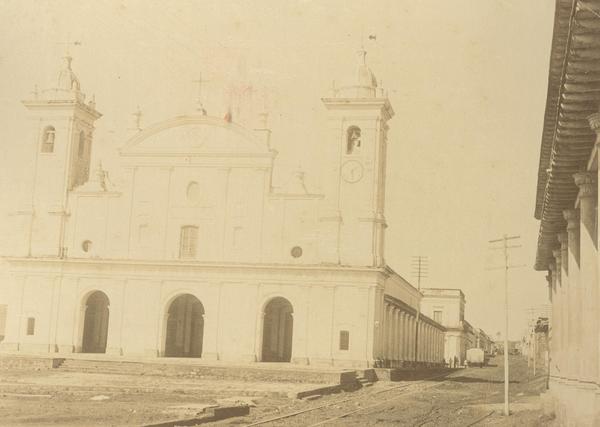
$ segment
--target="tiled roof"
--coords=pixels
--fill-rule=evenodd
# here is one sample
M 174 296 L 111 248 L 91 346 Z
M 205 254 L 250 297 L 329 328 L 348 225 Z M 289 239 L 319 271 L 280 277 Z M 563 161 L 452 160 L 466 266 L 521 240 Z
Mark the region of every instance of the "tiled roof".
M 584 168 L 593 148 L 595 136 L 589 125 L 587 118 L 593 113 L 598 111 L 600 99 L 600 0 L 556 0 L 555 19 L 550 61 L 547 98 L 541 147 L 536 200 L 535 217 L 541 220 L 535 268 L 539 270 L 546 270 L 552 257 L 552 251 L 558 244 L 557 233 L 564 230 L 565 224 L 563 210 L 572 208 L 578 193 L 578 189 L 574 182 L 573 175 Z

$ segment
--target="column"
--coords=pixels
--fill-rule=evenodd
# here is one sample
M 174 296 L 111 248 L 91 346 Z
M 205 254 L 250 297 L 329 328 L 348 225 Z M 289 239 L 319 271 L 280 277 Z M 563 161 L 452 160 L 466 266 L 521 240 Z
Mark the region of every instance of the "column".
M 413 355 L 411 352 L 413 348 L 414 344 L 413 343 L 413 329 L 412 325 L 413 319 L 412 315 L 408 314 L 407 315 L 407 323 L 406 327 L 407 335 L 407 347 L 405 352 L 407 361 L 413 361 Z
M 596 407 L 600 408 L 600 365 L 600 316 L 600 294 L 599 285 L 600 259 L 598 252 L 598 238 L 597 231 L 600 226 L 600 215 L 598 215 L 598 191 L 600 184 L 598 162 L 598 155 L 600 151 L 600 111 L 587 117 L 590 127 L 596 134 L 595 150 L 596 154 L 595 170 L 590 171 L 587 176 L 575 174 L 576 184 L 579 177 L 581 182 L 579 196 L 581 215 L 581 250 L 586 252 L 585 277 L 584 292 L 586 296 L 583 309 L 585 321 L 591 320 L 588 324 L 589 329 L 584 332 L 589 341 L 589 350 L 588 357 L 591 362 L 588 375 L 585 379 L 594 381 L 596 385 Z M 590 266 L 589 271 L 587 262 L 589 253 L 593 254 L 595 259 L 594 267 Z M 600 424 L 600 410 L 596 410 L 594 414 L 594 424 Z
M 560 250 L 561 268 L 560 272 L 561 276 L 561 289 L 560 287 L 561 299 L 560 309 L 561 315 L 561 340 L 562 366 L 561 370 L 563 374 L 562 377 L 570 379 L 569 365 L 568 361 L 570 352 L 568 346 L 569 319 L 568 304 L 568 291 L 569 287 L 568 264 L 568 235 L 566 231 L 559 233 L 558 239 L 560 244 Z
M 427 360 L 428 362 L 432 362 L 432 330 L 433 330 L 431 325 L 427 325 Z
M 425 323 L 423 323 L 423 327 L 422 354 L 422 361 L 427 363 L 428 359 L 427 351 L 428 349 L 428 325 Z
M 562 266 L 561 265 L 561 253 L 560 249 L 553 250 L 554 264 L 554 290 L 553 307 L 553 335 L 552 339 L 553 359 L 553 363 L 552 364 L 557 377 L 562 378 L 564 375 L 563 359 L 562 361 L 563 355 L 562 338 L 561 337 L 563 325 L 562 320 L 562 312 L 561 275 Z
M 581 316 L 581 307 L 579 277 L 579 254 L 580 250 L 579 245 L 579 211 L 574 209 L 570 209 L 562 212 L 567 223 L 567 254 L 568 278 L 567 297 L 568 329 L 568 336 L 567 341 L 569 350 L 568 361 L 568 368 L 569 378 L 574 379 L 579 379 L 579 369 L 581 353 L 580 349 L 581 343 L 580 332 L 582 327 Z
M 405 317 L 405 313 L 401 310 L 399 317 L 399 341 L 398 339 L 399 344 L 398 351 L 398 359 L 402 361 L 404 360 L 404 356 L 403 353 L 405 346 L 405 333 L 404 329 Z
M 393 319 L 392 338 L 391 342 L 392 346 L 392 352 L 391 361 L 392 359 L 395 367 L 395 362 L 398 358 L 397 354 L 398 342 L 398 317 L 399 311 L 395 306 L 393 309 L 392 321 Z
M 417 331 L 415 334 L 416 335 L 417 345 L 417 353 L 416 362 L 420 362 L 423 356 L 423 322 L 419 322 L 416 327 Z
M 408 332 L 408 327 L 409 317 L 408 313 L 404 312 L 403 315 L 404 322 L 403 323 L 403 339 L 402 356 L 402 360 L 404 361 L 408 360 L 407 355 L 407 350 L 409 346 L 410 338 Z
M 425 339 L 425 332 L 424 334 L 425 329 L 424 327 L 425 325 L 421 320 L 419 323 L 419 336 L 418 340 L 419 344 L 419 353 L 418 360 L 421 362 L 425 361 L 424 360 L 424 351 L 425 345 L 424 347 Z
M 580 245 L 580 270 L 579 275 L 580 291 L 580 305 L 577 313 L 583 318 L 581 322 L 582 346 L 579 357 L 580 363 L 580 378 L 586 382 L 593 382 L 597 379 L 598 371 L 598 341 L 594 338 L 598 336 L 598 323 L 600 319 L 596 314 L 598 293 L 597 288 L 597 265 L 596 232 L 596 207 L 597 201 L 595 180 L 593 173 L 578 173 L 574 175 L 575 182 L 579 188 L 580 225 L 579 229 Z
M 390 357 L 390 344 L 389 346 L 390 338 L 390 328 L 391 307 L 389 304 L 385 304 L 385 310 L 384 333 L 384 359 L 389 361 Z
M 415 317 L 411 315 L 410 318 L 409 327 L 410 345 L 408 351 L 408 360 L 412 362 L 416 362 L 415 355 L 415 327 Z

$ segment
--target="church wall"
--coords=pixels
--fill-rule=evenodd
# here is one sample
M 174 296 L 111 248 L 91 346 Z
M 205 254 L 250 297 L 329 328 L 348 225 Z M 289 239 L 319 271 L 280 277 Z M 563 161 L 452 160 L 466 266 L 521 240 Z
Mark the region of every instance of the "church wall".
M 110 199 L 106 197 L 98 197 L 95 195 L 82 195 L 76 198 L 74 205 L 75 215 L 72 215 L 72 223 L 68 224 L 72 227 L 72 234 L 71 245 L 68 252 L 68 256 L 78 257 L 99 256 L 108 256 L 107 245 L 108 241 L 107 230 L 107 216 L 109 207 Z M 83 243 L 86 241 L 92 242 L 86 253 Z
M 3 343 L 11 343 L 9 349 L 30 352 L 46 352 L 54 350 L 49 346 L 52 340 L 51 331 L 51 324 L 52 304 L 47 303 L 54 301 L 54 276 L 41 274 L 33 276 L 13 276 L 8 284 L 6 293 L 9 302 L 7 310 L 6 336 Z M 33 319 L 33 327 L 28 331 L 28 319 Z M 20 343 L 17 348 L 16 343 Z
M 264 205 L 266 196 L 264 192 L 265 186 L 266 173 L 265 169 L 249 168 L 233 168 L 229 173 L 225 203 L 227 207 L 224 216 L 226 222 L 223 232 L 223 260 L 239 262 L 259 262 L 261 258 L 262 233 L 264 228 L 270 225 L 264 221 L 263 215 Z
M 158 343 L 163 320 L 160 316 L 163 301 L 162 294 L 162 281 L 148 277 L 143 279 L 124 278 L 118 285 L 121 291 L 120 300 L 116 300 L 111 311 L 116 316 L 110 320 L 115 323 L 113 329 L 109 329 L 109 341 L 114 343 L 113 348 L 117 349 L 118 353 L 142 356 L 156 356 L 160 347 Z M 111 340 L 110 334 L 112 331 L 117 340 Z
M 263 315 L 267 303 L 275 297 L 283 297 L 291 303 L 293 308 L 292 362 L 304 364 L 333 364 L 343 366 L 365 366 L 373 361 L 373 342 L 375 310 L 371 296 L 373 287 L 362 273 L 331 273 L 314 275 L 305 271 L 290 271 L 287 275 L 223 270 L 191 273 L 185 268 L 159 273 L 151 268 L 131 265 L 128 272 L 108 269 L 92 263 L 83 270 L 67 261 L 65 273 L 60 274 L 60 270 L 30 267 L 13 275 L 9 285 L 9 309 L 7 331 L 21 331 L 7 336 L 2 345 L 3 350 L 30 352 L 68 353 L 81 351 L 86 300 L 95 291 L 102 291 L 109 299 L 108 335 L 106 353 L 117 356 L 154 357 L 163 355 L 166 332 L 166 313 L 175 297 L 188 293 L 198 297 L 204 308 L 203 358 L 245 362 L 261 360 Z M 36 317 L 36 331 L 34 336 L 25 336 L 26 317 Z M 340 349 L 340 330 L 349 332 L 349 349 Z
M 263 251 L 262 261 L 267 263 L 269 259 L 276 263 L 281 260 L 284 249 L 284 230 L 283 228 L 285 207 L 285 200 L 281 198 L 268 198 L 265 204 L 264 219 L 265 227 L 262 239 L 263 241 L 262 245 Z
M 218 346 L 215 350 L 219 353 L 219 358 L 223 360 L 236 360 L 251 362 L 258 360 L 258 350 L 257 346 L 262 344 L 255 339 L 261 333 L 257 329 L 260 325 L 262 310 L 260 302 L 260 294 L 259 285 L 255 283 L 227 281 L 219 284 L 219 303 L 216 307 L 217 322 L 216 329 L 218 340 Z
M 167 167 L 140 167 L 135 170 L 135 178 L 132 186 L 133 198 L 131 206 L 132 210 L 129 221 L 128 252 L 130 258 L 164 259 L 166 211 L 169 207 L 169 202 L 171 179 L 172 172 Z
M 320 235 L 318 229 L 318 210 L 320 199 L 313 196 L 298 196 L 292 197 L 275 195 L 267 199 L 265 210 L 263 246 L 263 261 L 270 262 L 293 264 L 318 264 L 321 260 L 321 248 L 319 244 Z M 295 247 L 299 247 L 303 250 L 299 257 L 294 257 L 291 250 Z
M 196 259 L 202 261 L 260 262 L 262 252 L 274 253 L 273 248 L 263 248 L 263 245 L 272 245 L 272 240 L 262 238 L 264 228 L 272 227 L 267 214 L 263 220 L 266 175 L 267 170 L 254 168 L 224 168 L 140 167 L 132 170 L 130 174 L 131 190 L 124 193 L 73 193 L 72 209 L 74 214 L 69 224 L 70 256 L 77 257 L 97 256 L 111 258 L 156 259 L 179 259 L 181 226 L 192 225 L 199 227 Z M 187 187 L 193 182 L 198 184 L 198 200 L 188 200 Z M 82 251 L 81 243 L 85 240 L 92 240 L 94 249 L 92 254 Z

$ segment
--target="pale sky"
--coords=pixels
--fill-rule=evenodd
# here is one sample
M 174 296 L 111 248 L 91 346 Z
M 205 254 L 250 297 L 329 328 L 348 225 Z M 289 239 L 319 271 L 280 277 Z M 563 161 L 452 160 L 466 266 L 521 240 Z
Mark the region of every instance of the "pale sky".
M 396 115 L 390 122 L 386 204 L 387 230 L 386 263 L 409 280 L 411 255 L 428 255 L 430 267 L 424 287 L 462 288 L 467 298 L 466 319 L 492 336 L 503 329 L 503 272 L 486 270 L 499 264 L 499 253 L 488 251 L 488 241 L 506 234 L 521 235 L 522 248 L 513 252 L 513 263 L 526 266 L 510 271 L 510 338 L 519 338 L 525 325 L 528 308 L 548 304 L 545 274 L 532 271 L 539 225 L 533 214 L 554 12 L 553 2 L 542 0 L 447 0 L 317 1 L 306 0 L 222 1 L 126 1 L 43 1 L 3 0 L 0 6 L 0 115 L 4 118 L 0 133 L 2 213 L 10 212 L 26 190 L 33 158 L 21 148 L 27 125 L 21 100 L 30 97 L 35 84 L 44 89 L 55 82 L 67 41 L 80 41 L 82 46 L 72 47 L 73 67 L 88 98 L 95 93 L 97 109 L 105 115 L 98 121 L 92 162 L 101 159 L 110 171 L 114 164 L 114 153 L 125 141 L 137 104 L 143 112 L 142 126 L 194 111 L 198 75 L 209 81 L 203 85 L 204 103 L 210 115 L 224 115 L 232 81 L 254 87 L 254 104 L 266 104 L 273 132 L 273 145 L 280 153 L 276 166 L 276 179 L 281 183 L 293 168 L 304 168 L 310 190 L 319 191 L 319 173 L 310 161 L 318 156 L 319 145 L 330 143 L 323 135 L 325 111 L 319 98 L 327 96 L 334 80 L 339 85 L 355 73 L 356 52 L 364 38 L 368 64 L 387 90 Z

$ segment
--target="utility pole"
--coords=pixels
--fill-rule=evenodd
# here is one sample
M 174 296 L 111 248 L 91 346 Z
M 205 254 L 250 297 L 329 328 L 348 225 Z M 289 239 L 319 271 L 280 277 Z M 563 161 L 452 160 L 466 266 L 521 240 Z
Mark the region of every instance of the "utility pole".
M 413 277 L 417 277 L 417 288 L 420 294 L 421 286 L 421 279 L 427 277 L 428 267 L 428 257 L 419 255 L 412 257 L 412 269 Z M 419 326 L 421 307 L 421 303 L 419 298 L 415 326 L 415 338 L 414 361 L 417 362 L 418 360 L 418 350 L 419 330 Z
M 514 268 L 518 267 L 509 265 L 508 250 L 511 249 L 520 247 L 520 245 L 508 245 L 508 241 L 517 239 L 521 236 L 509 236 L 505 234 L 501 239 L 495 239 L 488 242 L 492 244 L 502 242 L 502 247 L 492 249 L 499 249 L 503 250 L 504 262 L 504 283 L 505 287 L 504 292 L 505 329 L 504 340 L 504 401 L 504 416 L 510 416 L 509 407 L 509 376 L 508 345 L 508 327 L 509 321 L 508 298 L 508 272 L 510 268 Z

